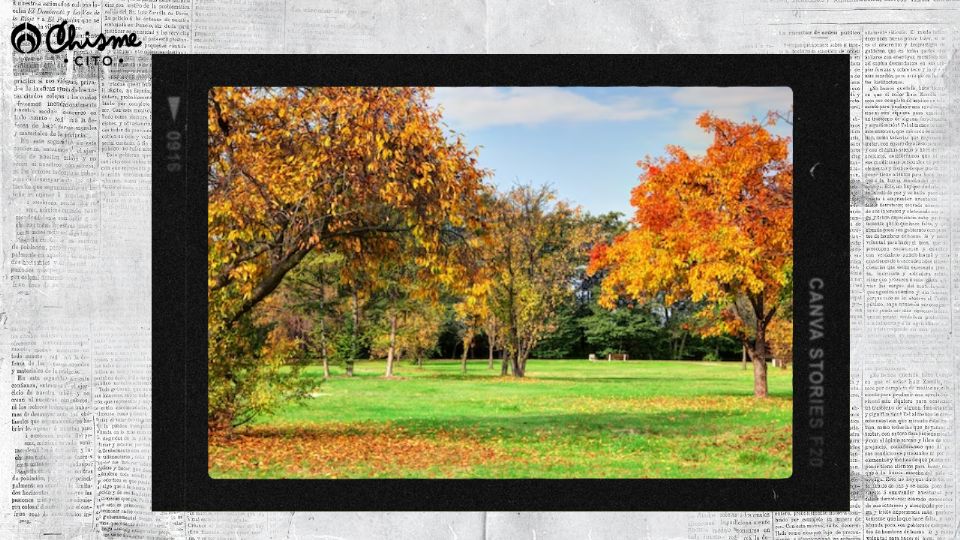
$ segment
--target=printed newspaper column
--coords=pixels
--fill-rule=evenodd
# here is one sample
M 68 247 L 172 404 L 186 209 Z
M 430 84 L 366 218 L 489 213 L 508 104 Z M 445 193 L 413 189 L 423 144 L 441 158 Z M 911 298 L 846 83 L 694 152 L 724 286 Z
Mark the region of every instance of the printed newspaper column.
M 97 199 L 99 120 L 98 73 L 38 47 L 33 53 L 15 53 L 4 108 L 13 120 L 3 142 L 3 160 L 12 165 L 3 177 L 2 227 L 4 324 L 3 355 L 11 363 L 0 371 L 0 400 L 7 430 L 2 447 L 0 474 L 7 489 L 0 495 L 1 521 L 14 538 L 47 534 L 68 536 L 91 535 L 94 527 L 95 483 L 95 432 L 92 407 L 93 361 L 90 352 L 88 308 L 98 296 L 84 286 L 94 274 L 99 246 L 99 210 Z M 66 16 L 80 24 L 98 23 L 99 9 L 78 8 L 72 12 L 40 13 L 14 5 L 14 16 L 45 28 Z
M 876 25 L 863 25 L 863 176 L 876 195 L 876 205 L 865 208 L 864 239 L 864 324 L 871 337 L 862 352 L 863 438 L 862 451 L 865 528 L 867 536 L 894 534 L 906 536 L 943 536 L 952 532 L 955 494 L 953 435 L 954 368 L 950 354 L 949 233 L 945 204 L 948 185 L 942 175 L 947 161 L 942 142 L 946 119 L 943 108 L 946 90 L 942 76 L 949 51 L 954 48 L 943 25 Z

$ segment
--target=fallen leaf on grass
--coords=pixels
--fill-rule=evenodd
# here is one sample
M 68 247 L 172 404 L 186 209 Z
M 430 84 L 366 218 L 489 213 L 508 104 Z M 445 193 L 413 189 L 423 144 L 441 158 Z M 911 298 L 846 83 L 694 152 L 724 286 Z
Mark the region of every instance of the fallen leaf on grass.
M 223 437 L 209 440 L 208 466 L 213 471 L 230 474 L 248 471 L 272 471 L 276 477 L 351 477 L 396 476 L 412 471 L 431 470 L 443 475 L 451 474 L 456 470 L 496 461 L 505 457 L 502 451 L 489 447 L 457 430 L 434 432 L 428 437 L 386 424 L 375 426 L 349 424 L 345 425 L 255 427 L 243 430 L 228 438 Z

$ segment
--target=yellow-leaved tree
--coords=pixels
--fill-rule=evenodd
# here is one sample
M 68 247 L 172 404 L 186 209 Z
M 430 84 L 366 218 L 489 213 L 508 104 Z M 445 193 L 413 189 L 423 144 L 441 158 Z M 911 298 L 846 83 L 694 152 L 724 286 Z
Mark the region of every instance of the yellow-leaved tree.
M 295 348 L 267 335 L 251 314 L 312 251 L 342 254 L 341 273 L 348 277 L 380 258 L 402 257 L 404 249 L 415 249 L 414 264 L 438 281 L 453 281 L 458 274 L 456 254 L 449 248 L 461 241 L 464 230 L 479 228 L 486 173 L 477 166 L 475 152 L 468 150 L 457 135 L 443 131 L 440 112 L 429 104 L 431 89 L 414 87 L 366 87 L 274 88 L 216 87 L 208 95 L 208 238 L 209 422 L 212 431 L 240 424 L 298 394 L 295 373 L 282 368 Z
M 546 187 L 518 186 L 500 197 L 496 204 L 484 254 L 487 275 L 490 280 L 486 290 L 489 314 L 497 323 L 500 341 L 507 354 L 505 361 L 515 377 L 524 377 L 529 355 L 543 337 L 556 328 L 557 310 L 573 293 L 573 280 L 586 262 L 586 253 L 596 234 L 596 227 L 582 219 L 579 209 L 557 200 L 555 193 Z

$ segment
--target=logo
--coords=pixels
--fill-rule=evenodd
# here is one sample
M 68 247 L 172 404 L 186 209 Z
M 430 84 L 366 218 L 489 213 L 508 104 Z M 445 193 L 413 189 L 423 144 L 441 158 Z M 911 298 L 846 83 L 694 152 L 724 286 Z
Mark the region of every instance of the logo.
M 57 54 L 67 51 L 76 51 L 73 61 L 76 66 L 93 65 L 101 65 L 108 66 L 113 64 L 114 58 L 107 54 L 99 55 L 89 54 L 89 50 L 102 52 L 108 49 L 112 51 L 122 48 L 136 48 L 142 45 L 135 33 L 112 35 L 85 32 L 81 35 L 75 26 L 67 21 L 63 21 L 48 28 L 45 41 L 37 27 L 28 22 L 24 22 L 14 27 L 11 37 L 11 43 L 17 52 L 27 54 L 36 51 L 44 41 L 49 53 Z M 118 63 L 123 63 L 123 58 L 117 58 Z M 64 64 L 70 61 L 65 57 Z
M 41 34 L 39 29 L 35 26 L 27 22 L 22 23 L 22 24 L 15 26 L 11 35 L 11 42 L 15 50 L 20 53 L 31 53 L 40 47 L 41 39 Z

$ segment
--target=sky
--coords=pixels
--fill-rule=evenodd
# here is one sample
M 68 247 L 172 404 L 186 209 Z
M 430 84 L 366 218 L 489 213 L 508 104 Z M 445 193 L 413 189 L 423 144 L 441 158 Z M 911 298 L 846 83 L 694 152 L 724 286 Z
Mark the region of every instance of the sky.
M 694 87 L 672 88 L 638 87 L 585 88 L 569 87 L 445 87 L 436 89 L 432 103 L 442 108 L 444 120 L 448 127 L 462 134 L 468 148 L 479 147 L 479 165 L 494 172 L 493 183 L 503 191 L 517 184 L 550 184 L 562 199 L 581 206 L 594 215 L 616 210 L 632 217 L 629 192 L 638 182 L 640 170 L 635 163 L 648 155 L 654 157 L 664 155 L 666 145 L 679 145 L 694 155 L 703 153 L 712 139 L 695 124 L 696 116 L 708 110 L 722 117 L 738 121 L 763 120 L 769 110 L 789 111 L 792 104 L 792 91 L 785 87 Z M 781 122 L 773 131 L 780 135 L 791 135 L 790 125 Z

